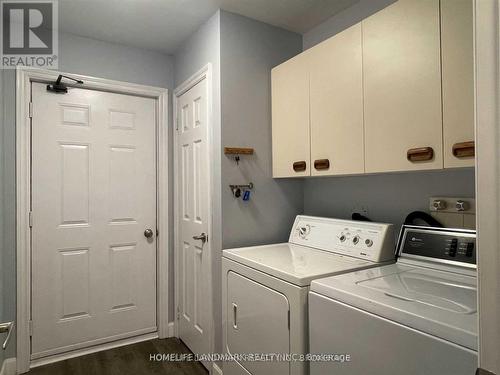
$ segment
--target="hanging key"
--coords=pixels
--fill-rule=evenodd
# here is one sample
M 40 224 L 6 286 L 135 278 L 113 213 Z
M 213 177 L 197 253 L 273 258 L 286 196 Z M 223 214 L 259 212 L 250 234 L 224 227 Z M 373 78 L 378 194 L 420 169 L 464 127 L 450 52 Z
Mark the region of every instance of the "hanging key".
M 243 196 L 243 201 L 249 201 L 250 197 L 250 192 L 249 190 L 245 190 Z

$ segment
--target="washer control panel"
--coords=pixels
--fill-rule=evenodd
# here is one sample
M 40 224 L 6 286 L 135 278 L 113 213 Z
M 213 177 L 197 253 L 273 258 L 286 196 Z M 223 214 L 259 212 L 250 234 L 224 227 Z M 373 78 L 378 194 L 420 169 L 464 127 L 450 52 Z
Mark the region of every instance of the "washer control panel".
M 395 248 L 393 226 L 392 224 L 386 224 L 336 219 L 305 216 L 297 216 L 291 232 L 289 242 L 322 250 L 378 262 L 390 261 L 395 259 Z
M 399 252 L 402 256 L 421 257 L 429 258 L 438 261 L 469 264 L 476 265 L 476 233 L 472 230 L 423 227 L 404 226 L 402 233 L 402 239 L 399 244 L 400 248 Z

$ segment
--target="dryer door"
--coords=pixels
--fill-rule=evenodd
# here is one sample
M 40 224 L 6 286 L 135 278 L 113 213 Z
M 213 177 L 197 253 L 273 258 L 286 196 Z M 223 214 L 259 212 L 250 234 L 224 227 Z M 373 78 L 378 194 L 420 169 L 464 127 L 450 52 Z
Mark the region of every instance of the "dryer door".
M 288 354 L 290 346 L 288 315 L 289 315 L 289 302 L 285 295 L 234 272 L 228 272 L 227 287 L 228 292 L 227 305 L 227 350 L 234 355 L 261 354 Z M 283 361 L 240 361 L 241 365 L 254 375 L 263 374 L 289 374 L 289 362 Z

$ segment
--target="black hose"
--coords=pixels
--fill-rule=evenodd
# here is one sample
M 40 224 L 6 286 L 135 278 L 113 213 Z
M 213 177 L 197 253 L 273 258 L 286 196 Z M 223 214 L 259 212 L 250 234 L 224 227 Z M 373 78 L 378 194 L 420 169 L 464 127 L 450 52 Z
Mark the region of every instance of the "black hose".
M 405 225 L 420 225 L 414 221 L 419 220 L 426 222 L 428 226 L 441 228 L 444 227 L 440 222 L 429 214 L 425 212 L 419 211 L 415 211 L 408 214 L 404 222 Z

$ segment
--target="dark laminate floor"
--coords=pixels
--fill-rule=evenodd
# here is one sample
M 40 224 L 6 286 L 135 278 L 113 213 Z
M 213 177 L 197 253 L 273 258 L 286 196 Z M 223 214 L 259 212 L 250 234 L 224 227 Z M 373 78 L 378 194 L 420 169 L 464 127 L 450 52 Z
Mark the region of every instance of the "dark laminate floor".
M 29 371 L 28 375 L 141 375 L 157 374 L 188 375 L 206 375 L 208 373 L 201 363 L 195 362 L 186 362 L 150 361 L 150 354 L 167 354 L 171 353 L 182 354 L 190 353 L 189 349 L 178 339 L 171 338 L 160 340 L 158 339 L 121 347 L 87 355 L 35 368 Z

